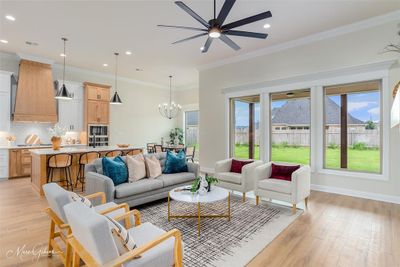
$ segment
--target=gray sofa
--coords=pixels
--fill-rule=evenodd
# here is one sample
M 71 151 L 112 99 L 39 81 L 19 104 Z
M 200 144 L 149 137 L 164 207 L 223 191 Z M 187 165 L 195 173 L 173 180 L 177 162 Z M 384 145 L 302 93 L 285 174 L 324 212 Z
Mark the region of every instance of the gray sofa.
M 130 207 L 139 205 L 164 198 L 168 197 L 168 192 L 174 188 L 185 185 L 189 185 L 193 183 L 194 179 L 198 176 L 199 168 L 198 164 L 189 162 L 187 163 L 188 167 L 188 172 L 169 174 L 164 174 L 154 179 L 144 178 L 132 183 L 125 183 L 115 186 L 111 178 L 103 175 L 102 164 L 102 158 L 96 160 L 91 164 L 85 166 L 86 180 L 86 193 L 90 194 L 101 191 L 106 193 L 107 202 L 113 201 L 116 203 L 128 203 Z M 154 154 L 160 161 L 163 170 L 166 158 L 166 152 Z M 144 155 L 146 157 L 152 154 Z M 125 160 L 125 156 L 121 158 Z

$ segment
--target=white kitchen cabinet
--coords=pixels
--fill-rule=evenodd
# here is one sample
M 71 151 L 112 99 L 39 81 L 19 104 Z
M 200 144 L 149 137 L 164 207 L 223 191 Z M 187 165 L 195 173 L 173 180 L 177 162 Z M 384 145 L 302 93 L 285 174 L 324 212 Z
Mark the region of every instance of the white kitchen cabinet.
M 10 129 L 10 106 L 11 100 L 10 96 L 11 86 L 11 77 L 12 73 L 0 71 L 0 131 L 8 132 Z
M 73 99 L 69 100 L 58 100 L 58 114 L 59 124 L 67 127 L 69 131 L 78 132 L 83 131 L 83 104 L 84 106 L 83 99 L 83 86 L 81 83 L 69 82 L 66 81 L 65 84 L 69 92 L 73 94 Z M 62 85 L 62 81 L 58 81 L 58 90 Z
M 0 149 L 0 179 L 4 179 L 9 177 L 9 170 L 8 166 L 9 162 L 9 153 L 8 149 Z

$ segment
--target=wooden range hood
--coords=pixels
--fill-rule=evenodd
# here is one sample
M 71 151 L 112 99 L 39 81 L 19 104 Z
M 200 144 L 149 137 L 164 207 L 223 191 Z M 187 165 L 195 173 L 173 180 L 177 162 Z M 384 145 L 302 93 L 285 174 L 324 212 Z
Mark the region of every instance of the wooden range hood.
M 55 92 L 52 75 L 51 65 L 22 59 L 20 62 L 19 71 L 19 75 L 15 103 L 15 107 L 13 115 L 13 120 L 23 122 L 41 122 L 56 123 L 58 119 L 57 116 Z

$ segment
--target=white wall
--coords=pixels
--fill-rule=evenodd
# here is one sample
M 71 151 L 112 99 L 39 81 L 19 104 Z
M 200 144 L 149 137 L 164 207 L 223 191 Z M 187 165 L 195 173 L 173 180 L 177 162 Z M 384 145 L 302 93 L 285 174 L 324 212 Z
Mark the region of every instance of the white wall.
M 310 74 L 380 61 L 391 58 L 399 58 L 395 54 L 380 54 L 384 46 L 391 42 L 398 42 L 397 29 L 397 22 L 393 21 L 369 28 L 346 33 L 327 39 L 321 40 L 242 61 L 216 67 L 201 70 L 199 80 L 200 110 L 200 143 L 201 147 L 200 162 L 203 168 L 213 168 L 216 161 L 226 157 L 228 135 L 225 130 L 225 97 L 221 89 L 243 86 L 243 90 L 257 88 L 257 84 L 301 75 Z M 395 196 L 400 196 L 400 166 L 398 162 L 400 155 L 400 140 L 399 129 L 391 129 L 390 134 L 390 167 L 388 181 L 367 180 L 362 177 L 348 177 L 315 173 L 312 178 L 312 183 L 321 186 L 337 187 L 344 190 L 353 190 Z M 393 88 L 400 78 L 400 69 L 398 64 L 389 71 L 389 87 Z
M 119 79 L 118 84 L 118 92 L 123 102 L 123 105 L 110 105 L 110 132 L 111 144 L 124 143 L 128 143 L 134 146 L 144 147 L 147 142 L 160 142 L 161 137 L 169 140 L 169 130 L 178 124 L 178 119 L 169 120 L 160 116 L 158 109 L 158 104 L 169 101 L 169 90 L 152 87 L 138 83 L 131 82 L 126 79 Z M 91 82 L 112 85 L 114 84 L 114 77 L 111 75 L 103 74 L 76 68 L 68 67 L 66 73 L 66 81 L 82 82 L 86 81 Z M 43 125 L 31 123 L 24 125 L 12 123 L 11 128 L 11 133 L 38 133 L 44 140 L 48 141 L 45 129 Z M 10 71 L 18 74 L 19 59 L 17 56 L 0 52 L 0 70 Z M 179 91 L 174 93 L 174 97 L 178 99 L 182 105 L 189 104 L 193 101 L 189 91 Z M 62 79 L 62 69 L 60 65 L 53 65 L 53 80 Z M 23 143 L 23 137 L 19 137 L 18 143 Z M 49 125 L 44 126 L 49 128 Z

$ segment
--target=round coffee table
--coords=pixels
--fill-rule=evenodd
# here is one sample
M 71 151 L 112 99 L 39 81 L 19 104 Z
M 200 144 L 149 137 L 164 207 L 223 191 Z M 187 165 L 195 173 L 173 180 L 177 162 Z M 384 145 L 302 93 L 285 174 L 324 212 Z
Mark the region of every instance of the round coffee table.
M 198 234 L 200 237 L 200 228 L 201 218 L 228 218 L 229 222 L 231 217 L 230 206 L 230 193 L 228 190 L 215 186 L 212 187 L 210 192 L 207 192 L 207 194 L 201 195 L 197 193 L 193 193 L 189 191 L 184 189 L 190 188 L 190 186 L 184 186 L 173 189 L 169 192 L 168 197 L 168 222 L 172 218 L 198 218 Z M 170 209 L 170 199 L 180 202 L 193 203 L 197 203 L 197 215 L 172 215 Z M 227 199 L 228 210 L 226 214 L 221 214 L 201 215 L 201 203 L 210 203 L 223 200 Z

